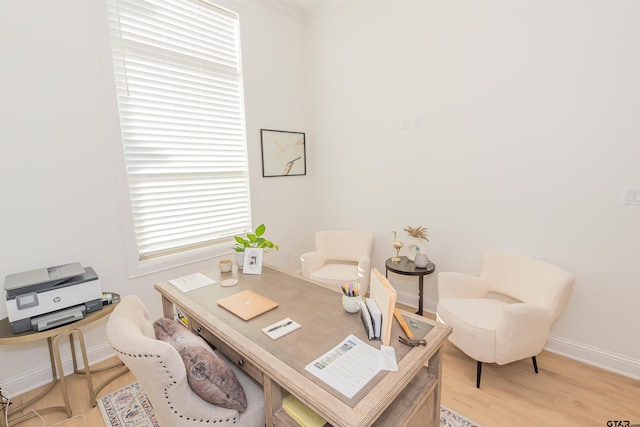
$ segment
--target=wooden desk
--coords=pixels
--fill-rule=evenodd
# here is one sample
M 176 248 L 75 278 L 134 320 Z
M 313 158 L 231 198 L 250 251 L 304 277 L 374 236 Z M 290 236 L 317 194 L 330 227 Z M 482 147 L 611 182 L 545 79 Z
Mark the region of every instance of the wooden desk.
M 203 271 L 206 275 L 218 281 L 235 277 L 240 283 L 227 289 L 216 284 L 185 293 L 166 281 L 155 286 L 162 296 L 164 316 L 175 319 L 176 308 L 180 310 L 189 321 L 190 327 L 240 366 L 264 387 L 267 427 L 297 425 L 281 407 L 282 398 L 291 393 L 335 426 L 439 426 L 441 387 L 441 346 L 451 331 L 450 327 L 410 313 L 401 312 L 405 318 L 415 320 L 422 328 L 413 330 L 417 338 L 426 338 L 429 345 L 410 348 L 392 339 L 397 358 L 399 370 L 395 372 L 382 371 L 350 400 L 304 369 L 306 365 L 332 348 L 349 335 L 353 334 L 376 348 L 380 348 L 380 341 L 368 341 L 358 314 L 345 313 L 341 305 L 341 292 L 276 268 L 265 266 L 261 275 L 244 275 L 236 270 L 229 273 L 221 273 L 217 270 Z M 244 321 L 218 306 L 215 301 L 248 288 L 279 303 L 279 307 L 248 321 Z M 273 341 L 260 329 L 289 316 L 302 325 L 300 329 Z M 398 323 L 393 321 L 392 338 L 404 334 Z
M 116 304 L 103 306 L 101 310 L 90 313 L 78 321 L 40 332 L 29 331 L 15 335 L 7 318 L 0 320 L 0 345 L 20 344 L 47 339 L 52 373 L 52 380 L 44 390 L 32 399 L 16 407 L 9 407 L 8 414 L 10 425 L 16 424 L 36 416 L 33 412 L 17 417 L 18 413 L 35 403 L 50 391 L 60 381 L 64 403 L 64 406 L 55 406 L 36 410 L 41 414 L 59 411 L 66 413 L 67 417 L 71 417 L 72 413 L 64 374 L 62 361 L 59 349 L 59 340 L 65 336 L 69 336 L 74 373 L 86 376 L 92 407 L 96 405 L 96 394 L 112 380 L 127 372 L 126 366 L 124 367 L 94 388 L 91 374 L 119 366 L 124 366 L 121 362 L 95 370 L 90 370 L 83 335 L 79 328 L 96 321 L 110 314 L 113 310 Z M 74 335 L 79 340 L 84 367 L 81 371 L 77 364 Z M 4 427 L 5 418 L 3 413 L 0 425 Z

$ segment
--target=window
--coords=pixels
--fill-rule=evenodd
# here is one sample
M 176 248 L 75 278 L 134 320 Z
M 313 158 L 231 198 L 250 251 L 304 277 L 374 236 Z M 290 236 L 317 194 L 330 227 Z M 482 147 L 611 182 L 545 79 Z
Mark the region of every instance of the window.
M 245 233 L 250 230 L 250 207 L 248 169 L 244 123 L 238 15 L 203 1 L 192 0 L 108 0 L 108 11 L 112 53 L 129 194 L 139 261 L 231 241 L 232 235 Z

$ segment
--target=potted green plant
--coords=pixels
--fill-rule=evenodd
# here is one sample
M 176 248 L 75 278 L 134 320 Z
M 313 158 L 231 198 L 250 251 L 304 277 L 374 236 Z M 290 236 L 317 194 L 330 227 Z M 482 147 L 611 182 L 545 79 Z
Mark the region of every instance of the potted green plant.
M 263 223 L 256 227 L 256 228 L 254 233 L 247 233 L 246 236 L 234 236 L 236 243 L 234 249 L 236 253 L 236 263 L 240 269 L 243 267 L 244 255 L 245 248 L 261 248 L 265 254 L 279 249 L 279 246 L 271 241 L 263 237 L 266 227 Z

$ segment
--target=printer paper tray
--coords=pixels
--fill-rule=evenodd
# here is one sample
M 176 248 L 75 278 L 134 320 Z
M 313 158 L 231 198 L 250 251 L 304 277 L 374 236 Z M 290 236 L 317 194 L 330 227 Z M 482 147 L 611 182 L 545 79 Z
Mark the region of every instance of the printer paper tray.
M 85 304 L 72 307 L 44 315 L 38 316 L 31 319 L 32 330 L 37 331 L 41 331 L 53 328 L 82 319 L 84 318 L 85 308 Z

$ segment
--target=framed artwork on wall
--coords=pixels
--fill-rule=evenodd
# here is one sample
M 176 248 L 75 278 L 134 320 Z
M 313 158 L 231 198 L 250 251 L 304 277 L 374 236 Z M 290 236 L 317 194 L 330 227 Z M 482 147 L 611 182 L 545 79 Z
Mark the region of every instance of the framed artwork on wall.
M 263 177 L 292 176 L 306 175 L 306 152 L 305 133 L 265 129 L 261 129 L 261 141 L 262 155 Z

